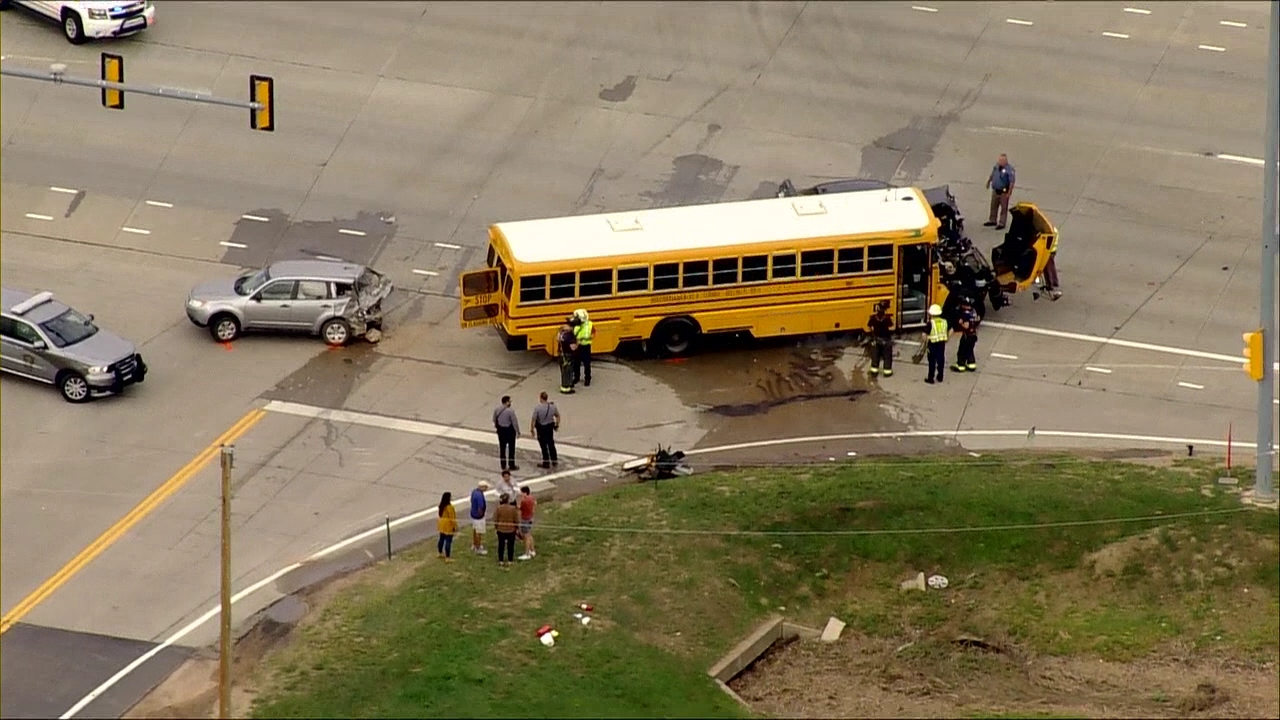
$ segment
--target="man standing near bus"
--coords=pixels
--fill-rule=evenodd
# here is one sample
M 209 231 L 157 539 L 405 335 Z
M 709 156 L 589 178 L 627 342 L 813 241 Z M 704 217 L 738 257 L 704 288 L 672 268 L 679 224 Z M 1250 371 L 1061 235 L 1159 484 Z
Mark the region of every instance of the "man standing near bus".
M 593 324 L 590 320 L 586 309 L 579 309 L 574 311 L 573 317 L 577 320 L 577 325 L 574 331 L 577 345 L 577 349 L 573 365 L 573 383 L 575 386 L 580 379 L 586 388 L 591 385 L 591 347 L 594 334 Z
M 942 317 L 942 309 L 940 305 L 934 304 L 928 308 L 929 321 L 928 330 L 923 337 L 927 350 L 928 375 L 926 384 L 942 383 L 945 369 L 945 353 L 949 332 L 948 322 Z
M 967 297 L 961 299 L 957 316 L 957 326 L 961 334 L 956 362 L 952 369 L 957 372 L 976 371 L 977 367 L 975 352 L 976 343 L 978 339 L 978 328 L 980 318 Z
M 986 187 L 992 191 L 989 218 L 984 227 L 993 227 L 998 230 L 1004 229 L 1007 223 L 1008 209 L 1016 178 L 1015 169 L 1008 161 L 1007 154 L 1001 153 L 986 182 Z
M 539 396 L 539 402 L 535 407 L 532 418 L 532 431 L 540 447 L 542 461 L 538 467 L 545 469 L 553 468 L 558 466 L 558 458 L 554 436 L 560 424 L 560 414 L 554 403 L 549 400 L 547 392 L 543 391 Z
M 560 361 L 560 372 L 561 376 L 559 392 L 563 394 L 574 394 L 573 366 L 577 348 L 577 342 L 572 326 L 566 322 L 560 329 L 557 336 L 557 349 Z
M 868 329 L 871 335 L 871 365 L 869 371 L 870 375 L 875 376 L 882 372 L 884 377 L 890 377 L 893 373 L 893 354 L 894 350 L 893 335 L 894 320 L 886 313 L 888 302 L 880 302 L 875 307 L 875 312 L 868 321 Z

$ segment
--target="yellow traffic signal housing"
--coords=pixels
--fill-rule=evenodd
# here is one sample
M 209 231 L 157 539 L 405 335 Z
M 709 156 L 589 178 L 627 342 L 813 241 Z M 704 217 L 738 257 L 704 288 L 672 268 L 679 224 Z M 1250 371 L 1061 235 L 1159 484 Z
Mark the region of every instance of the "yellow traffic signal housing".
M 101 80 L 120 84 L 124 82 L 124 68 L 122 56 L 103 52 L 101 56 Z M 101 92 L 102 104 L 106 108 L 119 110 L 124 108 L 124 90 L 102 88 Z
M 1242 335 L 1245 344 L 1243 355 L 1246 360 L 1243 366 L 1250 377 L 1256 381 L 1262 381 L 1264 373 L 1264 354 L 1263 335 L 1260 329 L 1259 331 L 1249 332 Z
M 250 75 L 250 101 L 261 105 L 261 109 L 251 109 L 251 129 L 274 132 L 274 82 L 271 77 L 256 75 Z

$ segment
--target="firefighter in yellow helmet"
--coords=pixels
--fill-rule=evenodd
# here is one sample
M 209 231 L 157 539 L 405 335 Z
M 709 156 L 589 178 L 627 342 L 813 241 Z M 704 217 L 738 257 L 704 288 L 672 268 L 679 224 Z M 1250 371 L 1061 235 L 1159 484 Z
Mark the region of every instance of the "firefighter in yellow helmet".
M 923 339 L 927 348 L 928 376 L 926 380 L 927 384 L 942 383 L 944 374 L 946 355 L 946 347 L 949 334 L 949 327 L 947 322 L 942 316 L 942 309 L 940 305 L 934 304 L 928 308 L 929 322 Z
M 594 336 L 594 327 L 585 309 L 577 309 L 573 314 L 574 334 L 577 342 L 577 346 L 572 367 L 573 385 L 575 385 L 581 380 L 585 387 L 590 387 L 592 375 L 591 368 L 591 349 Z

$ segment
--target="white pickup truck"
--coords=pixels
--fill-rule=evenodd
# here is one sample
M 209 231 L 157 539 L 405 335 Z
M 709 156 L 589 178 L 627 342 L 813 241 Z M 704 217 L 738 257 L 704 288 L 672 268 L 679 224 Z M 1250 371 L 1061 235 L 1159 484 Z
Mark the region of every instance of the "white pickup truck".
M 150 0 L 86 0 L 74 1 L 0 0 L 0 8 L 17 5 L 59 22 L 68 41 L 74 44 L 81 44 L 87 40 L 131 35 L 151 27 L 155 22 L 155 9 Z

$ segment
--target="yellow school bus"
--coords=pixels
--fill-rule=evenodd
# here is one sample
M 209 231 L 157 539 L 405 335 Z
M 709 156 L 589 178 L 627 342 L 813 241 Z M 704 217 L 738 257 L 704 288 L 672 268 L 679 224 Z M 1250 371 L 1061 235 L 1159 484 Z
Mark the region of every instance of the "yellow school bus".
M 923 328 L 929 304 L 945 304 L 951 289 L 941 276 L 938 248 L 940 223 L 923 192 L 916 188 L 891 188 L 815 196 L 774 198 L 501 223 L 490 226 L 486 268 L 460 275 L 460 319 L 462 327 L 495 326 L 510 350 L 542 350 L 554 355 L 556 332 L 576 308 L 587 310 L 595 326 L 594 353 L 612 352 L 623 342 L 640 341 L 657 354 L 678 355 L 687 352 L 698 336 L 746 332 L 757 338 L 862 330 L 877 303 L 886 302 L 900 329 Z

